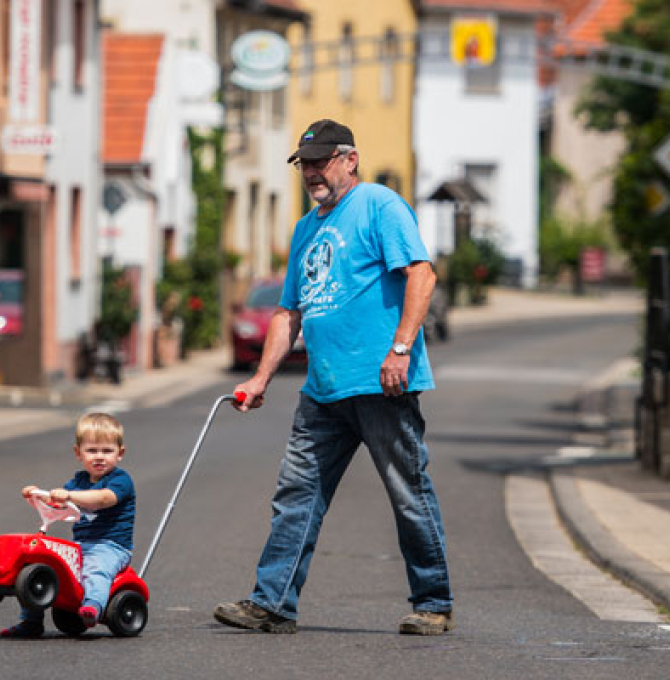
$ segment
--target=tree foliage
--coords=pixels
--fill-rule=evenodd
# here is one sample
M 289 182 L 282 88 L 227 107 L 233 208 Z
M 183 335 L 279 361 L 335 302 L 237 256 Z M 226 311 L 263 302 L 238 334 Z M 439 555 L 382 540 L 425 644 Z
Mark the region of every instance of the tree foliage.
M 195 234 L 186 259 L 165 263 L 163 278 L 157 285 L 157 302 L 165 317 L 179 316 L 183 322 L 183 345 L 185 349 L 213 347 L 218 342 L 220 333 L 220 311 L 219 278 L 222 266 L 222 256 L 220 251 L 221 225 L 224 203 L 223 174 L 223 132 L 219 130 L 201 134 L 191 129 L 188 133 L 192 159 L 193 185 L 197 205 Z
M 103 267 L 101 298 L 101 308 L 100 317 L 97 324 L 97 332 L 98 340 L 106 343 L 113 348 L 118 347 L 119 342 L 125 338 L 130 333 L 132 325 L 138 318 L 138 310 L 137 305 L 133 299 L 132 288 L 126 277 L 123 269 L 115 267 L 106 262 Z
M 670 179 L 652 157 L 654 153 L 670 132 L 670 91 L 607 77 L 597 77 L 579 103 L 576 111 L 584 120 L 588 128 L 605 132 L 618 131 L 624 135 L 626 146 L 615 177 L 611 210 L 614 229 L 622 246 L 628 253 L 640 280 L 645 281 L 650 247 L 655 246 L 670 247 L 670 210 L 654 213 L 648 201 L 648 193 L 653 183 L 658 183 L 670 193 Z M 615 44 L 642 49 L 670 56 L 670 4 L 665 0 L 638 0 L 631 14 L 623 23 L 619 30 L 608 34 L 608 41 Z

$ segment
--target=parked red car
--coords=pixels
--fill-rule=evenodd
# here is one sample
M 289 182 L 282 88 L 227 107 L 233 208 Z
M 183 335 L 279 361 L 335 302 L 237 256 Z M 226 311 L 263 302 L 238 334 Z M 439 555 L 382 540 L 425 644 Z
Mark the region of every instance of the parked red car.
M 232 320 L 231 331 L 233 350 L 233 370 L 247 370 L 254 363 L 260 360 L 263 347 L 271 318 L 280 299 L 283 286 L 283 279 L 266 279 L 257 281 L 253 284 L 244 303 L 233 308 L 234 315 Z M 285 363 L 298 364 L 307 364 L 307 355 L 301 333 L 297 340 L 290 355 L 286 358 Z
M 0 271 L 0 335 L 19 335 L 23 330 L 23 272 L 15 269 L 4 269 Z

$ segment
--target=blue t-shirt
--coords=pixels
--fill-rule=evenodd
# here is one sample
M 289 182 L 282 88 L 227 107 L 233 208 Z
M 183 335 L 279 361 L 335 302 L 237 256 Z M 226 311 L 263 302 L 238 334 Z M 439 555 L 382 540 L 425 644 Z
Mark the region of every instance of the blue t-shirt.
M 316 207 L 298 222 L 291 243 L 285 283 L 280 305 L 287 309 L 300 311 L 304 338 L 308 354 L 308 376 L 302 391 L 319 402 L 330 402 L 357 395 L 381 393 L 380 368 L 391 346 L 402 314 L 406 277 L 399 269 L 418 261 L 428 261 L 429 257 L 420 237 L 416 217 L 410 206 L 392 190 L 380 185 L 360 183 L 348 192 L 332 211 L 320 216 Z M 435 388 L 421 329 L 412 347 L 409 374 L 409 392 Z
M 63 486 L 69 491 L 110 489 L 117 497 L 117 504 L 109 508 L 101 509 L 95 512 L 95 518 L 91 520 L 82 515 L 82 519 L 74 525 L 73 534 L 76 542 L 97 542 L 103 540 L 111 540 L 129 550 L 133 550 L 133 533 L 136 505 L 134 484 L 129 474 L 120 468 L 116 468 L 95 483 L 91 481 L 89 473 L 85 471 L 78 471 L 73 478 Z

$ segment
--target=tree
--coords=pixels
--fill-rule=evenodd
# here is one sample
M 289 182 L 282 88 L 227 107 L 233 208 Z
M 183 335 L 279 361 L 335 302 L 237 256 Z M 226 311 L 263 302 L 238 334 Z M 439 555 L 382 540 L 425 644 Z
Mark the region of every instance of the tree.
M 670 179 L 654 160 L 653 153 L 670 133 L 670 91 L 657 89 L 649 86 L 600 76 L 595 79 L 590 89 L 582 97 L 576 109 L 588 128 L 604 132 L 619 131 L 625 136 L 626 144 L 615 178 L 611 209 L 613 225 L 621 246 L 626 250 L 640 280 L 645 282 L 650 248 L 654 246 L 670 247 L 670 210 L 654 212 L 647 198 L 652 184 L 657 182 L 670 192 Z M 623 23 L 620 29 L 607 35 L 608 42 L 670 55 L 670 6 L 666 0 L 638 0 L 631 14 Z

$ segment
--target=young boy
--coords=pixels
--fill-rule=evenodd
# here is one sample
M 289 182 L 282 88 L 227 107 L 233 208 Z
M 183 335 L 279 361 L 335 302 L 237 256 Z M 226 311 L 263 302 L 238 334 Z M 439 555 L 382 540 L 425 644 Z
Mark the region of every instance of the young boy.
M 73 527 L 74 540 L 81 544 L 83 558 L 82 575 L 84 598 L 78 613 L 88 629 L 95 626 L 107 604 L 110 588 L 115 576 L 129 564 L 131 557 L 135 511 L 135 492 L 132 480 L 126 472 L 118 467 L 125 454 L 123 427 L 113 416 L 100 413 L 92 413 L 82 417 L 77 424 L 74 451 L 83 468 L 65 486 L 50 491 L 50 502 L 57 503 L 73 502 L 84 511 L 96 515 L 82 518 Z M 0 637 L 39 637 L 44 633 L 43 613 L 22 609 L 20 623 L 0 632 Z M 22 493 L 25 498 L 38 486 L 30 485 L 23 489 Z

